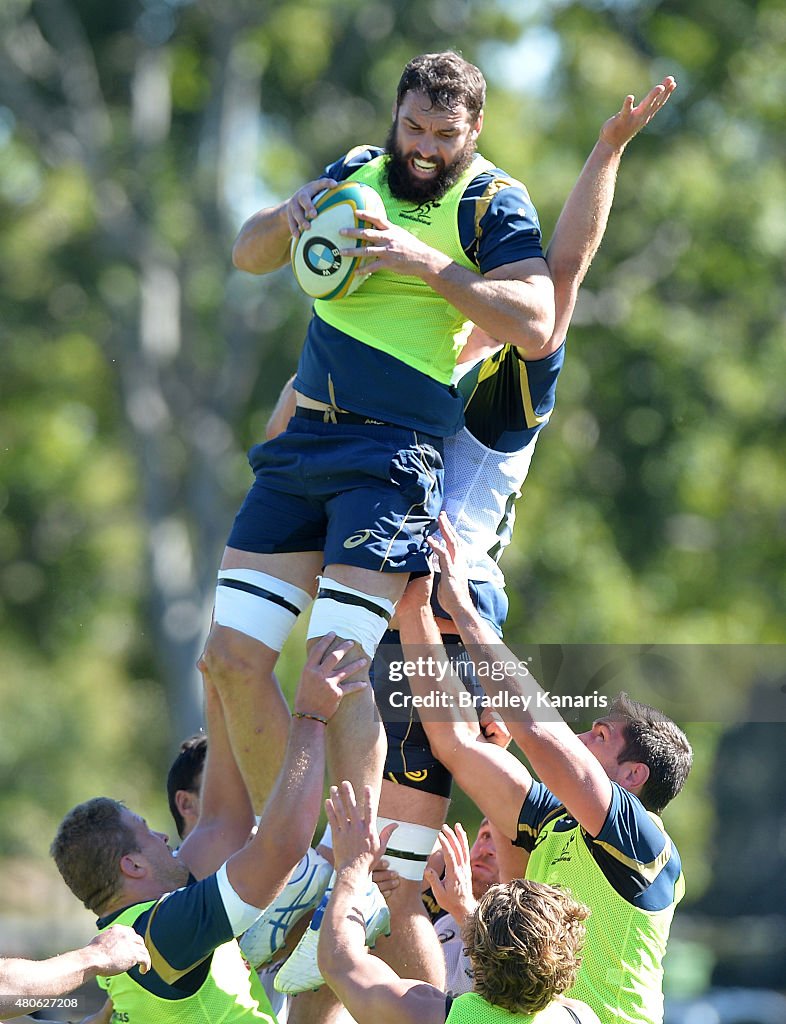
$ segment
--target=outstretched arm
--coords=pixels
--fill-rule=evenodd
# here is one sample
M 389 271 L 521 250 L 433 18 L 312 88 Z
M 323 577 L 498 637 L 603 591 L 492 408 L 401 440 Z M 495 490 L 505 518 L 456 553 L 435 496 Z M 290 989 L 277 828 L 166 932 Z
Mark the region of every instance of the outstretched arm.
M 526 767 L 511 753 L 502 746 L 486 740 L 481 730 L 475 708 L 466 704 L 468 694 L 461 680 L 452 672 L 430 604 L 431 577 L 423 577 L 410 583 L 397 608 L 401 641 L 405 659 L 414 668 L 423 667 L 421 674 L 414 672 L 408 676 L 412 693 L 425 698 L 437 691 L 444 695 L 445 704 L 433 711 L 425 707 L 420 710 L 420 718 L 433 753 L 452 774 L 456 782 L 490 820 L 510 839 L 516 838 L 519 813 L 529 791 L 532 779 Z
M 249 795 L 232 750 L 220 698 L 217 688 L 204 676 L 205 709 L 208 743 L 198 822 L 181 846 L 179 855 L 194 876 L 200 879 L 212 874 L 229 857 L 244 846 L 250 835 L 254 822 L 253 810 Z
M 439 596 L 441 607 L 450 614 L 475 665 L 505 666 L 506 672 L 486 672 L 481 680 L 488 694 L 506 693 L 508 706 L 516 708 L 506 718 L 506 723 L 514 739 L 524 752 L 538 777 L 592 836 L 598 835 L 604 823 L 613 797 L 611 783 L 602 766 L 550 704 L 543 700 L 544 692 L 538 683 L 477 612 L 470 599 L 459 539 L 444 511 L 439 518 L 442 542 L 429 537 L 429 543 L 438 555 L 441 574 Z M 520 666 L 515 674 L 511 673 L 507 666 Z
M 367 886 L 369 872 L 383 850 L 395 826 L 387 826 L 381 839 L 377 832 L 370 787 L 366 787 L 359 807 L 351 783 L 343 782 L 340 788 L 333 787 L 325 806 L 333 837 L 334 858 L 337 877 L 321 926 L 318 950 L 319 967 L 326 981 L 355 1020 L 373 1020 L 377 1024 L 445 1024 L 445 993 L 421 981 L 401 979 L 386 963 L 366 949 L 364 919 L 357 902 Z
M 254 839 L 227 862 L 227 879 L 240 899 L 253 907 L 264 908 L 276 897 L 285 884 L 294 866 L 306 852 L 316 827 L 321 803 L 325 763 L 325 734 L 328 722 L 334 715 L 343 696 L 369 686 L 366 681 L 344 681 L 366 663 L 366 658 L 344 661 L 353 645 L 351 641 L 342 642 L 332 651 L 328 650 L 337 638 L 331 632 L 314 644 L 302 673 L 295 700 L 286 755 L 277 783 L 269 799 Z
M 180 848 L 180 858 L 196 879 L 205 879 L 222 865 L 225 859 L 247 844 L 254 822 L 254 811 L 245 782 L 234 758 L 218 691 L 206 676 L 204 680 L 205 696 L 205 717 L 208 735 L 208 750 L 201 795 L 199 820 Z
M 676 88 L 676 80 L 668 75 L 636 106 L 632 94 L 626 97 L 619 112 L 605 122 L 601 129 L 598 141 L 589 156 L 575 185 L 564 205 L 546 254 L 546 258 L 554 282 L 556 315 L 553 339 L 555 348 L 565 338 L 575 306 L 579 288 L 603 239 L 615 192 L 616 177 L 623 151 L 629 142 L 662 108 Z
M 131 928 L 121 925 L 116 925 L 98 935 L 84 947 L 41 961 L 13 958 L 0 960 L 0 1015 L 8 1019 L 25 1014 L 25 1008 L 13 1005 L 21 998 L 59 996 L 67 993 L 99 975 L 111 976 L 123 973 L 140 963 L 144 972 L 150 967 L 150 957 L 142 937 Z

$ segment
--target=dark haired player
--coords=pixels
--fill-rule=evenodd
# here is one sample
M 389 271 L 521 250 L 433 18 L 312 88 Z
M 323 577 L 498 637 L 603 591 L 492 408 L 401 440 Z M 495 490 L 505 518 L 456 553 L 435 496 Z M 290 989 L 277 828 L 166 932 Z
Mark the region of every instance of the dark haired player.
M 615 1024 L 620 1019 L 638 1024 L 659 1024 L 663 1015 L 663 958 L 674 911 L 685 890 L 680 858 L 658 815 L 681 790 L 692 764 L 692 749 L 682 730 L 663 713 L 620 694 L 604 717 L 597 719 L 590 730 L 577 736 L 552 707 L 542 710 L 540 686 L 528 672 L 510 675 L 505 668 L 505 679 L 480 673 L 486 693 L 516 697 L 505 723 L 540 781 L 506 749 L 477 742 L 477 728 L 458 721 L 423 721 L 434 753 L 452 771 L 458 783 L 504 835 L 529 852 L 526 878 L 564 887 L 590 908 L 586 946 L 578 977 L 567 993 L 588 1003 L 605 1024 Z M 460 541 L 443 512 L 440 518 L 442 541 L 431 540 L 440 562 L 439 601 L 452 620 L 475 665 L 517 666 L 518 661 L 474 608 L 469 594 Z M 413 615 L 402 616 L 402 639 L 407 646 L 438 652 L 442 643 L 435 621 L 417 612 L 423 600 L 412 598 Z M 434 690 L 435 680 L 412 679 L 415 692 Z M 456 694 L 458 684 L 448 676 L 445 691 Z M 417 584 L 428 593 L 429 579 Z
M 462 424 L 463 400 L 450 382 L 457 358 L 474 323 L 531 358 L 550 354 L 555 300 L 536 215 L 525 188 L 475 151 L 484 120 L 485 80 L 478 69 L 453 52 L 417 56 L 404 68 L 395 100 L 390 151 L 364 146 L 349 153 L 283 203 L 255 214 L 243 225 L 232 254 L 236 267 L 254 274 L 268 273 L 288 263 L 291 238 L 308 229 L 317 193 L 347 177 L 373 186 L 384 200 L 388 218 L 367 218 L 367 226 L 346 233 L 368 241 L 365 284 L 352 295 L 332 302 L 316 301 L 295 380 L 297 410 L 281 437 L 251 450 L 250 460 L 256 478 L 236 518 L 219 571 L 214 620 L 201 666 L 220 692 L 240 764 L 258 810 L 264 804 L 281 761 L 281 739 L 289 713 L 273 672 L 286 636 L 313 596 L 315 577 L 321 574 L 308 631 L 310 642 L 330 631 L 353 642 L 372 658 L 411 572 L 426 570 L 426 539 L 442 503 L 442 445 Z M 329 774 L 379 791 L 386 742 L 369 689 L 345 703 L 328 730 Z M 266 757 L 254 761 L 246 754 L 255 730 L 264 733 Z M 378 906 L 372 891 L 369 919 Z
M 445 507 L 463 541 L 473 604 L 486 623 L 500 636 L 508 607 L 498 561 L 512 534 L 515 508 L 538 439 L 554 408 L 557 381 L 564 359 L 566 337 L 580 286 L 603 237 L 614 197 L 617 170 L 627 144 L 659 112 L 677 86 L 668 76 L 635 105 L 633 96 L 626 97 L 619 111 L 602 125 L 599 138 L 563 208 L 546 255 L 555 286 L 557 316 L 552 354 L 532 359 L 514 345 L 500 345 L 476 328 L 461 356 L 454 377 L 465 400 L 465 426 L 457 435 L 445 439 Z M 433 750 L 416 711 L 391 713 L 390 693 L 403 687 L 386 679 L 386 665 L 403 658 L 397 631 L 386 633 L 374 663 L 374 687 L 386 728 L 388 747 L 379 808 L 384 820 L 400 822 L 386 859 L 402 878 L 390 901 L 392 936 L 380 941 L 379 954 L 401 973 L 414 974 L 414 962 L 436 963 L 433 934 L 419 898 L 422 871 L 447 811 L 452 777 Z M 455 627 L 433 596 L 434 609 L 451 660 L 471 686 L 471 663 Z M 504 727 L 489 714 L 480 733 L 474 714 L 467 724 L 479 742 L 508 740 Z M 282 429 L 295 404 L 291 398 L 278 404 L 271 432 Z M 429 611 L 407 596 L 403 599 L 414 615 L 430 616 Z M 307 932 L 297 956 L 307 942 L 316 947 L 316 936 Z M 313 984 L 319 977 L 314 964 Z

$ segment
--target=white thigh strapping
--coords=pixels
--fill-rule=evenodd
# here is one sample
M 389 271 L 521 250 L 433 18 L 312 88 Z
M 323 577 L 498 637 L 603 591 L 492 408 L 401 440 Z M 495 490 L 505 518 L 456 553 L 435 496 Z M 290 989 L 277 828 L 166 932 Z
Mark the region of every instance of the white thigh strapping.
M 311 600 L 310 595 L 298 587 L 257 570 L 238 568 L 219 570 L 214 612 L 214 619 L 218 624 L 232 628 L 257 640 L 276 651 L 281 650 L 300 613 L 307 607 Z
M 423 877 L 428 859 L 433 850 L 440 830 L 408 822 L 377 816 L 377 828 L 381 832 L 385 826 L 392 822 L 397 821 L 398 827 L 391 836 L 385 856 L 391 869 L 399 873 L 403 878 L 414 881 L 420 881 Z
M 373 659 L 378 645 L 388 626 L 396 606 L 386 598 L 370 595 L 346 586 L 328 577 L 320 577 L 317 595 L 311 614 L 307 635 L 308 639 L 320 637 L 332 632 L 342 639 L 354 641 L 360 645 L 368 657 Z

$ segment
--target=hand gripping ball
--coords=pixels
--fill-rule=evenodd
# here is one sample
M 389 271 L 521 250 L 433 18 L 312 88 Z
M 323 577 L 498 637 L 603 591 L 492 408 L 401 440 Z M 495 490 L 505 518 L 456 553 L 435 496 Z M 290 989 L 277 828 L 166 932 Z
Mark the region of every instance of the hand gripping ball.
M 292 241 L 291 260 L 294 273 L 300 287 L 311 297 L 326 300 L 339 299 L 351 294 L 364 280 L 355 273 L 361 261 L 364 244 L 362 240 L 344 237 L 339 234 L 340 229 L 370 226 L 369 222 L 356 218 L 356 210 L 363 210 L 382 216 L 386 215 L 382 199 L 372 187 L 363 183 L 348 180 L 331 189 L 325 190 L 313 201 L 318 215 L 310 221 L 311 228 Z M 357 255 L 342 256 L 338 250 L 351 248 L 357 250 Z

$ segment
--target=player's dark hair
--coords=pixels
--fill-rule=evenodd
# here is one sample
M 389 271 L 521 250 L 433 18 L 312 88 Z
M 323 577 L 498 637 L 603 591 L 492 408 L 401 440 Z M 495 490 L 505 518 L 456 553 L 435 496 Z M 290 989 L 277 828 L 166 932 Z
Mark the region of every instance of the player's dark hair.
M 413 91 L 421 92 L 428 96 L 433 106 L 453 112 L 459 106 L 464 106 L 473 122 L 477 119 L 485 103 L 486 83 L 483 75 L 478 68 L 453 51 L 419 55 L 411 60 L 404 69 L 398 85 L 396 102 L 398 108 L 407 92 Z
M 646 704 L 632 700 L 626 693 L 622 692 L 613 700 L 610 716 L 624 723 L 623 733 L 626 743 L 618 758 L 618 764 L 628 761 L 643 762 L 649 769 L 649 777 L 638 797 L 647 809 L 659 814 L 681 790 L 687 778 L 692 764 L 693 753 L 690 743 L 682 730 L 662 712 Z
M 207 750 L 207 736 L 201 732 L 186 739 L 181 743 L 180 750 L 169 770 L 166 783 L 169 808 L 177 829 L 178 834 L 182 840 L 185 822 L 176 802 L 176 794 L 180 789 L 196 794 L 200 791 L 201 781 Z
M 106 797 L 97 797 L 75 807 L 64 818 L 51 845 L 50 851 L 65 882 L 87 909 L 97 914 L 119 893 L 121 886 L 120 860 L 126 855 L 139 849 L 134 831 L 121 820 L 124 804 Z

